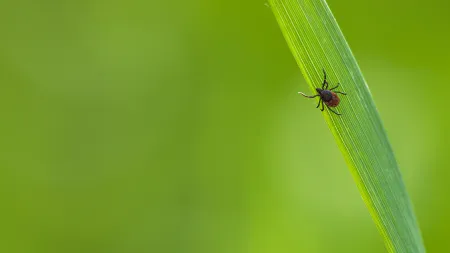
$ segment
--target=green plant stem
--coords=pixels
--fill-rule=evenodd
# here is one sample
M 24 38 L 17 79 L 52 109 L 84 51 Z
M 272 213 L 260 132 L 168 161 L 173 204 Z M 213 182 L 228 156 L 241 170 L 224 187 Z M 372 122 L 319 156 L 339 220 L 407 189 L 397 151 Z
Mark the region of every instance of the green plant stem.
M 336 140 L 341 150 L 363 198 L 378 228 L 384 239 L 389 252 L 425 252 L 419 228 L 394 155 L 370 92 L 356 61 L 325 0 L 270 0 L 270 5 L 286 40 L 307 82 L 313 92 L 322 85 L 323 77 L 322 69 L 326 70 L 329 80 L 341 83 L 340 90 L 349 94 L 341 99 L 341 104 L 336 108 L 343 116 L 334 115 L 327 110 L 323 112 L 324 117 Z

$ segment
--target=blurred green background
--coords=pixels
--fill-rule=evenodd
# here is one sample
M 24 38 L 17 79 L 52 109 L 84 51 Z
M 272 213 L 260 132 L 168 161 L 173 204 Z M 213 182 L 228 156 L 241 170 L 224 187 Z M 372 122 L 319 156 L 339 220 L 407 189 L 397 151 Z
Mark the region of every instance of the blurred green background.
M 111 252 L 198 253 L 385 252 L 384 244 L 360 196 L 334 140 L 314 102 L 298 96 L 297 91 L 309 91 L 279 29 L 271 10 L 261 1 L 213 1 L 205 0 L 183 1 L 57 1 L 8 0 L 0 2 L 0 113 L 0 179 L 1 219 L 0 252 Z M 428 252 L 450 252 L 448 236 L 450 204 L 449 110 L 448 106 L 450 39 L 449 1 L 328 0 L 330 5 L 365 75 L 394 148 L 419 220 Z

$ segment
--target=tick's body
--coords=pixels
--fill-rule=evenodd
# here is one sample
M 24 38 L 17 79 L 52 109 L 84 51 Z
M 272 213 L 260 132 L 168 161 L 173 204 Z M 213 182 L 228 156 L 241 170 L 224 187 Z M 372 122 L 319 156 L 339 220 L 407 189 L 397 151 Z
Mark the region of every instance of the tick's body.
M 334 107 L 338 106 L 340 102 L 340 98 L 338 97 L 337 93 L 341 94 L 346 95 L 346 93 L 338 91 L 333 92 L 334 89 L 338 88 L 340 84 L 338 82 L 338 85 L 328 90 L 328 83 L 326 79 L 326 75 L 325 70 L 323 70 L 324 74 L 324 80 L 322 85 L 322 89 L 318 88 L 316 88 L 316 90 L 318 94 L 312 96 L 308 96 L 303 93 L 299 92 L 302 95 L 309 98 L 313 98 L 318 96 L 320 97 L 319 102 L 316 108 L 318 108 L 322 102 L 322 106 L 321 111 L 325 110 L 324 109 L 324 102 L 325 104 L 329 110 L 338 115 L 342 114 L 338 113 L 330 108 L 330 107 Z
M 316 89 L 320 97 L 327 106 L 332 107 L 336 107 L 340 102 L 340 98 L 338 97 L 336 93 L 330 90 L 325 90 L 317 88 Z

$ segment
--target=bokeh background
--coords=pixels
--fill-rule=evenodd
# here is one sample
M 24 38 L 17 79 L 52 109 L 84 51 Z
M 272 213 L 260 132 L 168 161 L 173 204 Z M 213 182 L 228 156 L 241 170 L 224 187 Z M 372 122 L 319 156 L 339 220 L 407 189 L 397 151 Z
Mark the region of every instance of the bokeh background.
M 384 245 L 360 196 L 334 140 L 314 102 L 298 96 L 297 91 L 309 91 L 269 9 L 262 0 L 126 1 L 83 0 L 79 1 L 21 0 L 0 2 L 0 225 L 0 252 L 19 252 L 198 253 L 385 252 Z M 450 205 L 449 107 L 450 5 L 449 1 L 328 0 L 330 5 L 365 75 L 394 148 L 419 220 L 428 252 L 450 252 L 448 236 Z

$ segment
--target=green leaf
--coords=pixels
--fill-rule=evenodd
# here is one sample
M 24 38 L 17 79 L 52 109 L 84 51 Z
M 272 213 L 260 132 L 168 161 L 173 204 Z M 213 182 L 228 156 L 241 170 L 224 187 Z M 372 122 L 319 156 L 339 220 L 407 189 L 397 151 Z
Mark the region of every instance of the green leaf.
M 337 83 L 341 83 L 339 90 L 348 93 L 347 97 L 340 94 L 341 102 L 335 109 L 343 115 L 339 116 L 334 114 L 326 108 L 323 114 L 342 152 L 364 200 L 378 228 L 384 239 L 389 252 L 425 252 L 419 228 L 394 155 L 370 92 L 354 57 L 325 0 L 268 0 L 284 36 L 303 74 L 313 93 L 316 93 L 315 88 L 320 88 L 323 81 L 323 68 L 328 76 L 328 81 L 332 87 Z

